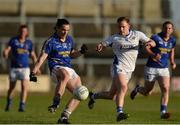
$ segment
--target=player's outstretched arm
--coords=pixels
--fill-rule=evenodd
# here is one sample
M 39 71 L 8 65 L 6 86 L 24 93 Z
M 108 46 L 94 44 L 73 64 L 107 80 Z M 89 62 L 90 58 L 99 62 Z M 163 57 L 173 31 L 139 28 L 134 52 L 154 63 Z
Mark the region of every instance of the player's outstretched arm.
M 36 74 L 37 74 L 41 66 L 47 57 L 49 55 L 44 52 L 41 52 L 40 56 L 38 57 L 37 62 L 36 62 L 34 67 L 32 71 L 29 76 L 30 77 L 30 81 L 32 81 L 36 82 L 37 80 Z
M 11 47 L 9 46 L 3 50 L 3 56 L 6 60 L 7 59 L 10 51 L 11 51 Z
M 31 57 L 33 61 L 33 64 L 34 66 L 37 61 L 37 57 L 34 51 L 32 51 L 30 55 L 30 57 Z M 41 74 L 41 71 L 39 70 L 35 73 L 37 74 Z

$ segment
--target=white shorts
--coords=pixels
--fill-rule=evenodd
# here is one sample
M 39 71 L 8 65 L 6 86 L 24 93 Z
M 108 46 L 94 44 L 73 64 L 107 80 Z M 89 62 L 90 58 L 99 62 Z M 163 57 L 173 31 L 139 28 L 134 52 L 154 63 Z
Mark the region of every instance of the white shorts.
M 14 82 L 18 80 L 29 80 L 30 69 L 28 68 L 12 68 L 10 69 L 9 78 L 11 82 Z
M 120 66 L 114 65 L 112 65 L 111 68 L 111 76 L 113 77 L 118 74 L 125 74 L 126 76 L 126 78 L 127 84 L 131 78 L 132 75 L 132 71 L 126 71 L 120 68 Z
M 165 76 L 170 77 L 170 73 L 168 68 L 154 68 L 145 66 L 145 68 L 144 72 L 145 76 L 144 75 L 145 80 L 151 82 L 155 81 L 157 77 L 161 76 Z
M 56 75 L 59 69 L 65 69 L 68 73 L 70 77 L 70 79 L 74 79 L 78 77 L 78 75 L 75 71 L 74 69 L 68 67 L 62 66 L 56 66 L 54 67 L 53 68 L 51 74 L 51 76 L 52 80 L 56 83 L 58 83 L 58 80 Z

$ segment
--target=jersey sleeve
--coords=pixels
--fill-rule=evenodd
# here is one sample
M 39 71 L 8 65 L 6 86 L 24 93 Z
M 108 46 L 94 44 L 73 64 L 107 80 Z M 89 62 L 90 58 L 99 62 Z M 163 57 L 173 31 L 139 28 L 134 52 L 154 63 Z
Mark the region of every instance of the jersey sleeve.
M 7 46 L 13 47 L 13 44 L 14 38 L 11 38 L 8 43 Z
M 146 36 L 143 32 L 137 31 L 139 38 L 140 41 L 144 43 L 148 42 L 150 39 L 150 38 Z
M 174 48 L 176 45 L 176 39 L 174 37 L 173 42 L 172 48 Z
M 71 45 L 71 51 L 75 48 L 75 44 L 73 43 L 75 43 L 72 37 L 69 36 L 69 38 Z
M 52 47 L 51 46 L 50 39 L 49 39 L 44 42 L 44 43 L 41 51 L 46 53 L 49 54 L 50 53 L 52 49 L 51 50 Z
M 31 53 L 33 50 L 33 44 L 31 40 L 29 43 L 29 52 Z
M 103 46 L 107 46 L 105 47 L 110 46 L 111 46 L 113 41 L 113 36 L 111 36 L 109 37 L 102 42 Z

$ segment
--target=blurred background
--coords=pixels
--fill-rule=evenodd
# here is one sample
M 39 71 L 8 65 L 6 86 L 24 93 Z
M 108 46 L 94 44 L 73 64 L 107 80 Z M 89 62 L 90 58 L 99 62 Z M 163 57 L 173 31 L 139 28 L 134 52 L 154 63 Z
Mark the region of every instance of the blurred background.
M 8 76 L 9 66 L 8 68 L 9 61 L 2 58 L 2 52 L 10 38 L 11 37 L 17 35 L 18 28 L 20 24 L 27 24 L 30 32 L 29 37 L 34 43 L 36 53 L 39 54 L 43 43 L 54 31 L 53 29 L 57 18 L 67 18 L 71 24 L 71 29 L 70 33 L 74 38 L 77 48 L 80 48 L 81 44 L 84 43 L 88 45 L 89 49 L 88 53 L 77 59 L 73 60 L 74 67 L 77 72 L 82 78 L 83 84 L 87 86 L 89 89 L 94 91 L 107 90 L 111 84 L 110 68 L 113 56 L 111 48 L 107 49 L 101 54 L 95 52 L 95 48 L 96 44 L 117 31 L 116 28 L 116 19 L 121 16 L 126 16 L 130 18 L 133 29 L 134 28 L 142 31 L 150 37 L 153 33 L 157 33 L 161 31 L 161 26 L 164 21 L 169 20 L 173 22 L 175 26 L 175 30 L 174 34 L 177 39 L 177 45 L 175 51 L 175 56 L 177 65 L 177 69 L 172 72 L 172 91 L 180 91 L 180 84 L 177 83 L 180 81 L 180 52 L 178 51 L 180 48 L 180 14 L 179 16 L 180 8 L 180 0 L 0 0 L 0 50 L 1 54 L 0 61 L 0 95 L 6 94 L 3 92 L 8 90 Z M 49 77 L 49 71 L 46 63 L 41 67 L 42 73 L 38 78 L 38 84 L 30 84 L 30 91 L 35 92 L 49 92 L 53 86 L 52 82 Z M 136 83 L 143 83 L 144 67 L 147 56 L 142 47 L 140 47 L 140 52 L 135 71 L 129 85 L 131 89 Z M 21 87 L 17 87 L 17 91 L 19 91 Z

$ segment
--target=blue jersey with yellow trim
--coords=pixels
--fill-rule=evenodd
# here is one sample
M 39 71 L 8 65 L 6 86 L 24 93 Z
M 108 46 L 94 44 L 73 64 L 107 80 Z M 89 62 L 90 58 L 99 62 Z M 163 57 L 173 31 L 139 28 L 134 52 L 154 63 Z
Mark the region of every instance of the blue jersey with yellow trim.
M 27 39 L 22 43 L 19 41 L 19 37 L 17 36 L 12 38 L 11 38 L 8 44 L 9 47 L 10 45 L 12 53 L 11 62 L 11 67 L 14 68 L 24 68 L 29 67 L 29 61 L 28 61 L 30 53 L 32 52 L 33 45 L 31 40 Z
M 161 56 L 161 57 L 159 61 L 158 62 L 153 60 L 151 57 L 149 57 L 147 62 L 146 66 L 150 67 L 159 68 L 166 68 L 168 67 L 170 55 L 171 49 L 175 47 L 176 43 L 175 39 L 172 35 L 167 42 L 163 38 L 163 34 L 162 32 L 157 34 L 152 35 L 151 39 L 155 41 L 156 45 L 156 46 L 151 49 L 153 52 L 157 54 L 158 52 Z
M 51 71 L 53 67 L 57 65 L 62 66 L 71 67 L 71 61 L 70 52 L 72 51 L 74 42 L 71 36 L 67 36 L 65 41 L 64 42 L 60 41 L 60 40 L 57 34 L 53 34 L 48 40 L 46 40 L 44 44 L 42 49 L 44 52 L 48 54 L 48 63 L 50 71 Z

